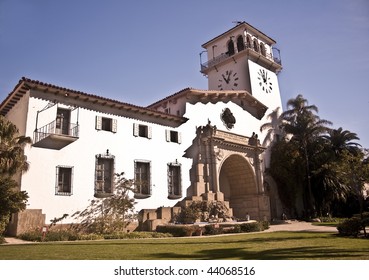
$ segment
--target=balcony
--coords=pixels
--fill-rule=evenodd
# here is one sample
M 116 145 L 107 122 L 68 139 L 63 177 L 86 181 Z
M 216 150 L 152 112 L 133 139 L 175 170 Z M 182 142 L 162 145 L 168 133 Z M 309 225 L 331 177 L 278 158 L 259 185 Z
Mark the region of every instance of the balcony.
M 270 67 L 278 73 L 282 69 L 281 62 L 280 54 L 279 49 L 273 48 L 274 55 L 267 53 L 263 54 L 260 52 L 254 50 L 251 45 L 245 44 L 243 49 L 242 49 L 237 52 L 231 54 L 227 53 L 223 53 L 211 59 L 204 63 L 200 62 L 201 69 L 200 72 L 206 74 L 209 69 L 234 56 L 244 52 L 247 52 L 250 57 L 258 60 L 258 62 L 265 65 Z M 201 54 L 200 57 L 201 60 Z
M 76 141 L 79 137 L 79 125 L 70 123 L 62 123 L 58 120 L 56 120 L 42 127 L 35 130 L 34 135 L 34 142 L 33 147 L 37 147 L 50 149 L 59 150 L 72 143 Z

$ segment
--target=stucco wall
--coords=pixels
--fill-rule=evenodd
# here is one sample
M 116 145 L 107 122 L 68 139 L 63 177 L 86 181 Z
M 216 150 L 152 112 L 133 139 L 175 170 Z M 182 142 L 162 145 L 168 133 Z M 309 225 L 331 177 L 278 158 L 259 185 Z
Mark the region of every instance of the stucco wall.
M 16 125 L 19 130 L 19 134 L 22 136 L 32 136 L 32 134 L 27 134 L 26 131 L 26 125 L 28 109 L 29 91 L 27 93 L 22 96 L 22 97 L 7 114 L 6 117 L 9 121 Z
M 182 184 L 184 191 L 188 185 L 187 173 L 188 159 L 182 159 L 184 148 L 183 144 L 174 143 L 166 141 L 165 133 L 166 129 L 179 131 L 181 130 L 156 124 L 80 108 L 79 115 L 80 134 L 78 140 L 59 150 L 31 147 L 26 148 L 26 154 L 30 163 L 30 170 L 22 177 L 22 189 L 27 191 L 30 197 L 28 209 L 41 209 L 46 215 L 47 224 L 51 219 L 60 217 L 64 214 L 72 214 L 77 211 L 83 210 L 94 197 L 95 155 L 104 154 L 108 149 L 110 154 L 115 156 L 115 172 L 124 172 L 126 177 L 130 179 L 134 179 L 134 160 L 141 160 L 151 161 L 152 196 L 145 199 L 137 199 L 136 209 L 147 208 L 155 208 L 159 206 L 173 206 L 178 200 L 168 200 L 167 175 L 167 164 L 177 161 L 182 164 Z M 73 167 L 73 194 L 69 196 L 55 195 L 56 171 L 56 166 L 68 166 Z M 37 111 L 45 107 L 48 101 L 35 98 L 31 98 L 29 107 L 27 133 L 32 133 L 35 127 Z M 117 133 L 95 129 L 95 120 L 97 115 L 109 118 L 117 119 Z M 138 123 L 150 126 L 152 130 L 152 138 L 134 137 L 133 132 L 133 123 Z M 50 114 L 46 109 L 39 117 L 39 123 L 43 122 L 43 116 L 50 120 Z M 56 112 L 53 106 L 49 112 Z M 64 222 L 74 222 L 71 218 Z
M 186 108 L 184 117 L 190 119 L 176 129 L 155 123 L 155 119 L 151 122 L 146 122 L 118 115 L 115 110 L 111 110 L 112 114 L 107 113 L 110 108 L 84 108 L 82 100 L 77 104 L 81 107 L 72 111 L 72 122 L 76 123 L 77 115 L 80 128 L 79 139 L 59 150 L 55 150 L 35 147 L 27 147 L 25 152 L 30 163 L 30 169 L 22 178 L 22 190 L 26 190 L 30 196 L 28 209 L 41 209 L 46 216 L 46 223 L 65 214 L 71 215 L 77 211 L 83 210 L 94 197 L 95 163 L 95 155 L 104 154 L 108 149 L 110 154 L 115 156 L 115 172 L 124 172 L 126 177 L 130 179 L 134 179 L 134 160 L 145 160 L 151 162 L 151 171 L 152 193 L 151 197 L 144 199 L 136 199 L 136 211 L 143 209 L 153 209 L 163 206 L 168 207 L 173 206 L 179 201 L 186 196 L 186 189 L 191 185 L 189 173 L 192 165 L 192 159 L 184 158 L 184 152 L 190 147 L 195 136 L 197 127 L 206 125 L 209 121 L 220 130 L 228 131 L 220 117 L 225 108 L 229 108 L 237 121 L 230 132 L 250 137 L 253 132 L 259 133 L 259 140 L 264 136 L 259 132 L 260 126 L 265 120 L 259 120 L 233 102 L 223 103 L 224 102 L 202 104 L 204 103 L 188 104 L 184 98 L 173 104 L 173 109 Z M 168 199 L 167 164 L 175 162 L 181 163 L 182 181 L 182 198 L 173 200 Z M 55 195 L 56 177 L 56 166 L 66 166 L 73 167 L 73 194 L 69 196 Z M 50 101 L 40 98 L 43 93 L 36 93 L 29 100 L 28 108 L 23 109 L 27 114 L 27 124 L 25 131 L 27 135 L 32 135 L 36 125 L 37 111 L 44 109 Z M 57 106 L 67 107 L 71 104 L 66 104 L 59 100 L 59 104 L 48 108 L 38 115 L 38 127 L 55 119 Z M 116 133 L 96 129 L 96 115 L 117 120 L 117 129 Z M 151 126 L 152 132 L 152 139 L 133 136 L 133 127 L 135 123 Z M 167 129 L 178 131 L 181 135 L 181 144 L 166 141 L 166 133 Z M 71 217 L 62 222 L 76 222 Z

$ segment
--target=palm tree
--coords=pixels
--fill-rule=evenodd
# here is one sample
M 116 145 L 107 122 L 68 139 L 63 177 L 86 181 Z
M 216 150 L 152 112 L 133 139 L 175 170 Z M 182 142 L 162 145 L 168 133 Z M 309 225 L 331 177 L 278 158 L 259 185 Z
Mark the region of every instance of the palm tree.
M 351 170 L 344 170 L 341 166 L 347 166 L 345 162 L 348 154 L 354 157 L 361 155 L 360 145 L 353 140 L 359 140 L 357 134 L 341 128 L 329 130 L 327 135 L 323 135 L 321 139 L 325 140 L 324 145 L 324 149 L 321 154 L 320 159 L 321 159 L 315 171 L 314 182 L 317 187 L 315 195 L 320 201 L 320 208 L 330 211 L 331 205 L 341 201 L 346 201 L 352 191 L 352 185 L 351 187 L 352 179 L 349 183 L 345 182 L 347 177 L 353 176 L 354 172 L 351 172 L 349 176 L 347 172 Z M 340 166 L 340 169 L 334 166 Z
M 310 159 L 310 155 L 314 152 L 311 148 L 309 151 L 309 147 L 314 146 L 316 139 L 328 131 L 327 125 L 332 125 L 329 121 L 320 119 L 315 113 L 318 113 L 318 108 L 314 105 L 309 105 L 307 100 L 300 94 L 294 99 L 288 100 L 287 105 L 288 110 L 282 113 L 282 117 L 284 121 L 283 126 L 286 134 L 291 134 L 292 136 L 291 141 L 295 141 L 299 144 L 304 160 L 306 176 L 307 187 L 306 204 L 306 208 L 308 216 L 316 214 L 315 210 L 311 184 Z
M 356 140 L 360 140 L 356 133 L 351 132 L 347 130 L 343 130 L 341 126 L 340 128 L 336 129 L 333 129 L 328 131 L 328 135 L 322 137 L 328 140 L 328 144 L 335 156 L 337 156 L 341 155 L 343 151 L 347 151 L 352 154 L 358 154 L 360 150 L 361 145 L 353 141 Z
M 14 175 L 17 171 L 27 171 L 29 166 L 29 165 L 24 154 L 24 149 L 25 145 L 30 144 L 31 140 L 29 137 L 19 136 L 19 132 L 18 128 L 4 117 L 0 115 L 0 176 L 10 176 Z

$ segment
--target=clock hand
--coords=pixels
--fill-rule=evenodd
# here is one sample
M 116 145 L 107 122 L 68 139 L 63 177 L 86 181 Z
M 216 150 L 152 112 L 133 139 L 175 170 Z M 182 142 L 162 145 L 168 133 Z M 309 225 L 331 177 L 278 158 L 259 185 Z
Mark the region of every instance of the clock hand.
M 228 78 L 228 84 L 231 78 L 231 75 L 233 71 L 231 71 L 233 70 L 229 71 Z

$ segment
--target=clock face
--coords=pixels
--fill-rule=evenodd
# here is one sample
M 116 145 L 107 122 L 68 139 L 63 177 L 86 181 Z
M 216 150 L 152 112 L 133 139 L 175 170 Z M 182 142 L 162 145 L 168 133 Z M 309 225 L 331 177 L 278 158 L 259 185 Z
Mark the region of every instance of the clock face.
M 218 86 L 219 90 L 234 90 L 238 85 L 238 79 L 239 79 L 236 72 L 234 72 L 231 70 L 226 70 L 226 72 L 222 73 L 219 79 L 219 83 Z
M 263 91 L 267 93 L 271 93 L 273 88 L 273 86 L 271 81 L 269 76 L 268 78 L 268 72 L 263 69 L 259 69 L 258 73 L 257 71 L 258 77 L 257 75 L 259 85 Z

